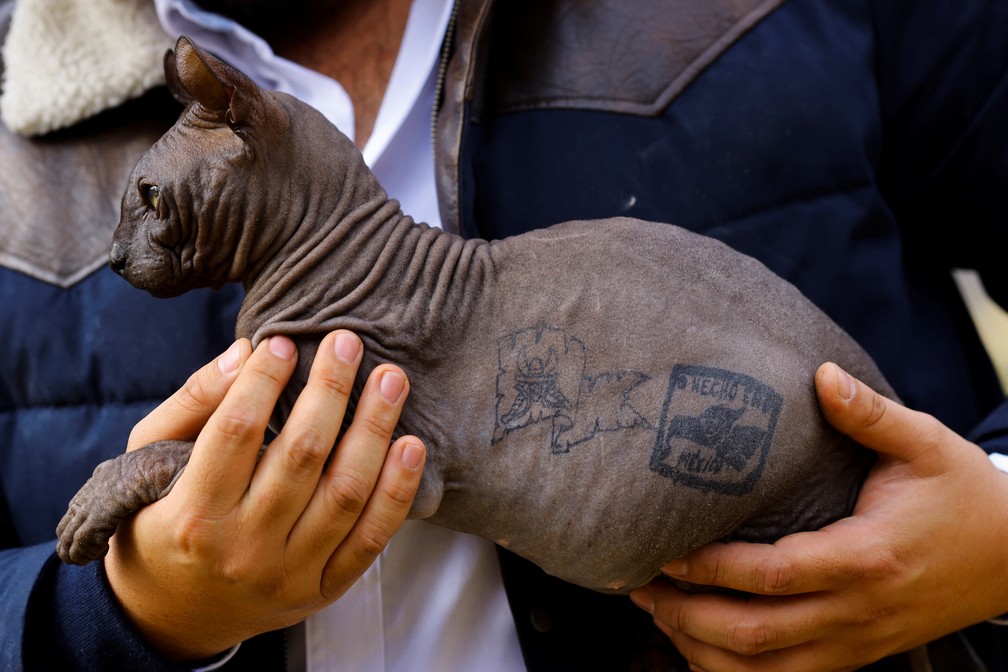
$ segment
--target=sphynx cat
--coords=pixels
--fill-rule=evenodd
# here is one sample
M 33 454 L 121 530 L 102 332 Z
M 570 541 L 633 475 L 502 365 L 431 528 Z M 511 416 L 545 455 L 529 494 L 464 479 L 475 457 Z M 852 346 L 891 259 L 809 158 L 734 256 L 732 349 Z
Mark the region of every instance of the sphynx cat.
M 130 178 L 110 255 L 111 266 L 132 284 L 157 296 L 175 295 L 196 287 L 241 282 L 247 290 L 235 333 L 256 343 L 273 334 L 291 335 L 300 351 L 296 372 L 273 416 L 278 429 L 304 384 L 320 338 L 337 327 L 361 336 L 366 353 L 357 384 L 381 361 L 403 367 L 415 392 L 399 419 L 399 431 L 422 437 L 430 450 L 410 516 L 491 539 L 568 581 L 603 592 L 624 593 L 655 578 L 664 563 L 713 540 L 728 538 L 768 542 L 795 531 L 819 528 L 849 513 L 873 456 L 829 427 L 820 415 L 812 381 L 819 364 L 832 360 L 888 396 L 895 396 L 865 351 L 801 294 L 761 264 L 716 241 L 671 225 L 624 219 L 570 222 L 499 241 L 468 240 L 413 221 L 381 187 L 352 142 L 313 108 L 287 95 L 263 90 L 242 74 L 183 37 L 165 57 L 171 91 L 188 106 L 176 124 L 141 158 Z M 60 558 L 80 564 L 102 556 L 120 519 L 165 495 L 189 458 L 190 444 L 163 441 L 103 463 L 74 499 L 58 531 Z

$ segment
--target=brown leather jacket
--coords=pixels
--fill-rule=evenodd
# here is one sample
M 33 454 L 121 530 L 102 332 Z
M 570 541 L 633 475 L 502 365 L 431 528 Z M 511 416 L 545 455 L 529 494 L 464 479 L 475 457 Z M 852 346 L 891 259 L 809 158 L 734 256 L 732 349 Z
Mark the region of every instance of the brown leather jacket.
M 869 349 L 908 405 L 932 413 L 965 435 L 988 417 L 978 440 L 1004 437 L 1003 395 L 948 275 L 953 266 L 975 267 L 984 275 L 992 294 L 1008 297 L 997 238 L 1005 220 L 1003 161 L 1004 75 L 1008 40 L 998 3 L 988 0 L 866 3 L 767 0 L 673 1 L 466 0 L 459 2 L 443 59 L 435 125 L 436 174 L 444 226 L 467 235 L 505 235 L 508 225 L 531 227 L 562 219 L 627 214 L 680 224 L 717 237 L 762 260 L 801 289 Z M 0 131 L 0 265 L 66 288 L 100 268 L 115 223 L 121 186 L 138 155 L 176 118 L 178 106 L 158 91 L 74 127 L 34 141 Z M 501 554 L 505 582 L 529 669 L 681 669 L 682 661 L 645 615 L 624 598 L 598 595 L 557 582 L 514 556 Z M 939 646 L 958 665 L 968 664 L 956 637 Z M 12 2 L 0 0 L 0 32 Z M 987 652 L 1002 647 L 998 633 L 987 640 Z

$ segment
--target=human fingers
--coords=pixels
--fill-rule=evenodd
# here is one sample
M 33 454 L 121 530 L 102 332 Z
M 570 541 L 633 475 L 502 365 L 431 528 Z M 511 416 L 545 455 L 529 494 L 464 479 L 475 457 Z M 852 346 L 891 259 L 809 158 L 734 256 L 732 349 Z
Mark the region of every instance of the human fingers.
M 697 672 L 778 672 L 782 670 L 789 672 L 848 672 L 872 661 L 871 657 L 863 657 L 857 647 L 837 646 L 821 642 L 809 642 L 784 649 L 771 650 L 752 656 L 747 656 L 697 640 L 682 632 L 660 627 L 689 663 L 691 670 Z M 862 661 L 855 664 L 852 660 Z
M 797 647 L 820 639 L 819 634 L 828 628 L 834 634 L 848 625 L 841 619 L 825 620 L 824 615 L 839 612 L 858 616 L 853 621 L 860 625 L 860 618 L 870 616 L 871 609 L 853 610 L 846 605 L 834 605 L 845 598 L 829 593 L 814 593 L 798 596 L 770 597 L 749 596 L 720 592 L 695 592 L 679 590 L 668 581 L 657 579 L 631 595 L 637 604 L 651 613 L 657 626 L 667 633 L 678 633 L 718 649 L 748 657 L 764 653 Z
M 248 359 L 252 350 L 250 342 L 246 339 L 238 339 L 226 351 L 191 375 L 184 385 L 143 419 L 133 428 L 128 441 L 127 450 L 134 450 L 155 441 L 169 439 L 194 440 L 209 418 L 219 405 L 244 364 Z
M 360 339 L 350 331 L 339 331 L 327 335 L 319 344 L 305 387 L 300 393 L 280 433 L 270 444 L 257 467 L 250 489 L 249 505 L 263 524 L 289 531 L 315 492 L 323 466 L 334 445 L 342 423 L 363 351 Z
M 668 577 L 701 586 L 715 587 L 762 595 L 792 595 L 832 589 L 862 580 L 883 569 L 889 556 L 862 519 L 846 518 L 817 531 L 796 533 L 785 537 L 772 544 L 764 544 L 743 542 L 711 543 L 665 565 L 661 571 Z
M 291 548 L 298 548 L 307 556 L 319 560 L 318 571 L 353 529 L 373 492 L 386 460 L 394 430 L 409 391 L 407 378 L 399 368 L 387 363 L 375 368 L 368 377 L 355 409 L 353 420 L 341 439 L 312 499 L 291 534 Z
M 297 356 L 296 348 L 288 337 L 274 336 L 261 342 L 244 365 L 219 406 L 209 419 L 196 440 L 191 458 L 175 489 L 183 493 L 189 505 L 197 507 L 202 515 L 224 515 L 232 511 L 248 489 L 263 442 L 266 428 L 278 398 L 293 372 Z
M 406 519 L 420 484 L 426 455 L 426 447 L 417 437 L 407 436 L 399 439 L 392 445 L 373 493 L 353 528 L 329 559 L 323 573 L 319 591 L 325 599 L 334 599 L 340 595 L 371 565 Z

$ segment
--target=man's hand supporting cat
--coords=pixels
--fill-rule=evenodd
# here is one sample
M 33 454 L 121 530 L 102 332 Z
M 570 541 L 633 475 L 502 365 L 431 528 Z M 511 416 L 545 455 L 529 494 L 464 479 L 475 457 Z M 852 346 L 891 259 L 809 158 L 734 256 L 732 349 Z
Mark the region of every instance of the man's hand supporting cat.
M 184 387 L 136 426 L 130 438 L 129 450 L 160 439 L 196 439 L 192 458 L 170 494 L 119 527 L 105 561 L 109 582 L 130 618 L 153 646 L 174 660 L 193 660 L 214 655 L 253 635 L 294 624 L 338 598 L 367 569 L 405 519 L 419 483 L 426 452 L 422 441 L 409 435 L 389 443 L 410 387 L 404 373 L 395 366 L 381 365 L 372 372 L 358 402 L 353 423 L 333 451 L 363 350 L 359 338 L 346 331 L 329 334 L 319 347 L 308 382 L 283 430 L 259 459 L 267 423 L 279 395 L 294 369 L 298 352 L 285 336 L 267 339 L 254 351 L 244 338 L 191 377 Z

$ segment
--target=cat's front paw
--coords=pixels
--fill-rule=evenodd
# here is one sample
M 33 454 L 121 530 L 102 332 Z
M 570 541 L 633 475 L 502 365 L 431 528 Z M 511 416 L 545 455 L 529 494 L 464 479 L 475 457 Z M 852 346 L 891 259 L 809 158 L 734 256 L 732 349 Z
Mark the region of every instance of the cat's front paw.
M 110 495 L 111 486 L 121 471 L 115 460 L 110 460 L 99 465 L 92 476 L 71 500 L 67 511 L 56 528 L 57 538 L 56 553 L 61 560 L 69 564 L 83 565 L 103 557 L 108 551 L 110 538 L 117 528 L 120 521 L 132 512 Z
M 82 565 L 105 556 L 109 547 L 109 540 L 122 521 L 137 511 L 167 495 L 184 469 L 192 449 L 192 441 L 159 441 L 100 463 L 91 477 L 71 500 L 66 513 L 57 527 L 57 555 L 66 563 Z

